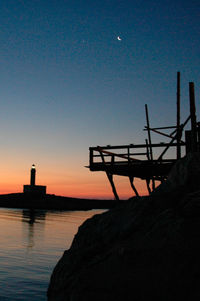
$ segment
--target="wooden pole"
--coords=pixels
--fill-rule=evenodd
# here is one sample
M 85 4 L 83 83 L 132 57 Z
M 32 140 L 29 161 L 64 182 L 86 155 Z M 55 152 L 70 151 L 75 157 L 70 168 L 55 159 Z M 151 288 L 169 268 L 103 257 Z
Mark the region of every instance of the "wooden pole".
M 181 151 L 180 142 L 181 137 L 180 120 L 180 72 L 177 72 L 177 160 L 180 159 L 181 155 Z
M 115 197 L 116 201 L 119 201 L 119 197 L 116 190 L 113 179 L 113 175 L 111 173 L 107 172 L 106 171 L 107 176 L 112 188 L 113 193 Z
M 89 160 L 90 168 L 93 164 L 93 149 L 91 148 L 89 148 Z
M 149 194 L 151 194 L 151 193 L 150 184 L 149 186 L 150 182 L 150 178 L 146 178 L 146 183 Z
M 149 123 L 148 110 L 147 104 L 145 104 L 146 119 L 147 124 L 148 138 L 149 144 L 150 156 L 150 160 L 153 160 L 153 156 L 152 147 L 151 138 L 150 127 Z
M 148 141 L 149 140 L 145 139 L 146 145 L 146 151 L 147 159 L 150 160 L 149 152 Z
M 191 151 L 193 152 L 197 151 L 197 137 L 196 120 L 196 115 L 195 100 L 194 83 L 192 82 L 189 83 L 189 88 L 190 104 L 190 108 L 191 126 Z
M 99 148 L 100 155 L 102 159 L 102 164 L 103 162 L 106 173 L 108 179 L 111 185 L 112 190 L 115 198 L 118 202 L 119 201 L 119 197 L 117 193 L 113 179 L 113 174 L 109 172 L 106 166 L 106 163 L 102 152 Z
M 147 125 L 148 136 L 149 144 L 150 156 L 149 156 L 151 161 L 153 161 L 153 153 L 152 149 L 151 134 L 150 125 L 149 123 L 148 108 L 147 104 L 145 104 L 146 119 Z M 146 178 L 147 187 L 150 195 L 151 191 L 149 186 L 150 180 L 150 179 L 147 180 Z M 152 184 L 154 188 L 155 186 L 155 182 L 153 177 L 152 179 Z
M 133 182 L 134 182 L 134 177 L 133 176 L 129 176 L 130 183 L 132 188 L 135 193 L 136 196 L 139 197 L 139 194 Z

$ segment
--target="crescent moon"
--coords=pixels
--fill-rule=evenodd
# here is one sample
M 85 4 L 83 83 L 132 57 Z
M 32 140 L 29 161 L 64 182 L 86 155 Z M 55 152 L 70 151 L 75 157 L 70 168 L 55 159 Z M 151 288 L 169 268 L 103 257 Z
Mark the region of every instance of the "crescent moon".
M 122 40 L 118 35 L 117 39 L 120 41 Z

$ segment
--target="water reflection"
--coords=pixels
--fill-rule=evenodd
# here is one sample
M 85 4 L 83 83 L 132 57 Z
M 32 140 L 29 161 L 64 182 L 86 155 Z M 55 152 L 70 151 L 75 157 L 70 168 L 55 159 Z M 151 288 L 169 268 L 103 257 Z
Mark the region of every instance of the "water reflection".
M 43 231 L 41 230 L 44 229 L 45 224 L 46 212 L 45 210 L 41 210 L 28 209 L 24 209 L 22 212 L 22 221 L 24 225 L 23 230 L 24 230 L 24 234 L 27 238 L 23 240 L 26 241 L 26 245 L 27 251 L 30 251 L 35 245 L 34 237 L 35 227 L 35 223 L 39 224 L 39 228 L 37 225 L 37 233 L 38 231 L 40 236 Z M 28 223 L 28 228 L 27 226 Z
M 53 269 L 65 250 L 69 248 L 75 234 L 78 230 L 78 227 L 87 219 L 95 214 L 103 212 L 103 210 L 81 211 L 54 211 L 34 210 L 12 209 L 0 208 L 0 239 L 1 241 L 0 256 L 1 267 L 0 272 L 0 281 L 1 285 L 0 296 L 0 300 L 40 301 L 44 301 L 51 273 Z
M 28 223 L 32 225 L 33 224 L 38 221 L 46 220 L 45 219 L 47 211 L 43 210 L 26 209 L 25 208 L 22 212 L 22 221 Z

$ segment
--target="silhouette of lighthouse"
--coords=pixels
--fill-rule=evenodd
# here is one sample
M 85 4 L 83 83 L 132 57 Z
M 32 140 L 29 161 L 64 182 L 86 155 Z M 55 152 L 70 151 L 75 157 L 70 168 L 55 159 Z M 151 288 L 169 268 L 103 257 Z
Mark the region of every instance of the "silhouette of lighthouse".
M 36 180 L 36 171 L 35 164 L 32 164 L 32 166 L 30 172 L 30 185 L 24 185 L 23 188 L 23 192 L 26 194 L 33 196 L 44 196 L 46 193 L 46 186 L 37 185 L 35 184 Z
M 30 184 L 31 186 L 35 186 L 35 182 L 36 172 L 35 165 L 33 164 L 31 169 Z

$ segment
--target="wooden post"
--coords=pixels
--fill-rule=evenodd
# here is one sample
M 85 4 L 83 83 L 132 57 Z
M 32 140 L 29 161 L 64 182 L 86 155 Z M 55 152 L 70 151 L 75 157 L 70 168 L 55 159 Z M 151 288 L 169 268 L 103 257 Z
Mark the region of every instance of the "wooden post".
M 106 163 L 102 152 L 99 148 L 99 151 L 102 161 L 103 162 L 107 177 L 111 185 L 112 190 L 116 200 L 119 201 L 119 197 L 116 190 L 113 179 L 113 174 L 111 174 L 108 170 L 106 166 Z
M 93 164 L 93 149 L 91 148 L 89 148 L 89 158 L 90 168 Z
M 149 161 L 150 159 L 149 152 L 148 141 L 149 140 L 145 139 L 146 146 L 146 150 L 147 154 L 146 152 L 147 158 Z
M 149 140 L 145 139 L 147 150 L 147 157 L 149 161 L 150 159 L 148 145 L 148 141 Z M 155 181 L 154 177 L 151 178 L 152 182 L 152 190 L 156 189 L 155 188 Z M 148 186 L 150 182 L 150 181 L 148 178 L 149 181 Z M 149 185 L 148 188 L 149 190 Z
M 128 160 L 128 164 L 130 164 L 130 148 L 128 146 L 127 150 Z
M 112 188 L 112 190 L 116 200 L 119 201 L 119 197 L 116 190 L 113 179 L 113 175 L 108 172 L 106 172 L 108 178 Z
M 153 176 L 152 178 L 152 191 L 156 190 L 155 189 L 155 180 Z
M 150 178 L 146 178 L 146 183 L 149 194 L 151 194 L 150 183 Z
M 145 106 L 146 118 L 147 126 L 148 136 L 149 146 L 148 144 L 150 153 L 148 156 L 149 157 L 148 160 L 151 159 L 149 160 L 153 161 L 153 154 L 152 147 L 151 136 L 150 127 L 149 120 L 148 111 L 148 107 L 146 103 Z M 149 184 L 150 182 L 150 177 L 148 180 L 146 178 L 147 187 L 150 195 L 151 192 Z M 155 182 L 153 177 L 152 179 L 152 184 L 154 188 L 155 186 Z M 147 145 L 147 142 L 146 143 Z
M 151 138 L 150 127 L 149 123 L 148 110 L 147 104 L 145 104 L 146 119 L 147 123 L 148 138 L 149 142 L 150 156 L 150 160 L 153 160 L 153 156 L 152 147 Z
M 200 123 L 197 123 L 197 151 L 200 152 Z
M 181 158 L 181 150 L 180 143 L 181 137 L 180 120 L 180 72 L 177 72 L 177 160 Z
M 195 83 L 191 82 L 189 84 L 189 88 L 190 104 L 190 108 L 191 126 L 191 151 L 193 152 L 197 151 L 197 133 L 196 114 L 195 101 L 194 84 Z
M 139 194 L 133 182 L 134 182 L 134 177 L 133 176 L 129 176 L 130 183 L 132 188 L 135 193 L 136 196 L 139 197 Z

